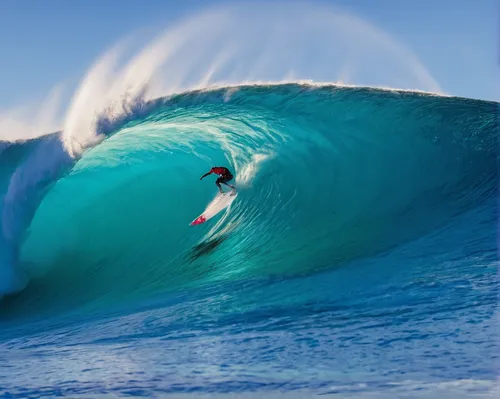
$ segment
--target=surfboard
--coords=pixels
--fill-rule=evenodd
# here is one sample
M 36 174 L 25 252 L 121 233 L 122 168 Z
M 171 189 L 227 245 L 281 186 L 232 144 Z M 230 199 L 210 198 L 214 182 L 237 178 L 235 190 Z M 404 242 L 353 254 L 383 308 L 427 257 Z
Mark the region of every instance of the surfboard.
M 223 194 L 218 193 L 212 201 L 206 208 L 203 213 L 190 223 L 190 227 L 204 223 L 209 220 L 215 216 L 230 205 L 238 195 L 236 191 L 232 190 L 233 191 L 222 193 Z

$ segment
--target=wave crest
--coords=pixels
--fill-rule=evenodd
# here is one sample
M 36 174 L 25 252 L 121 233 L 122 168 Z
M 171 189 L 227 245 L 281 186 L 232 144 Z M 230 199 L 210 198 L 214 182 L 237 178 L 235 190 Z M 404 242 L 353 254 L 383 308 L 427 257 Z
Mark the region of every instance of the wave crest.
M 350 83 L 361 85 L 421 89 L 437 92 L 442 90 L 415 55 L 386 33 L 355 16 L 332 6 L 300 3 L 274 4 L 257 4 L 253 3 L 215 7 L 180 22 L 159 35 L 136 54 L 128 58 L 124 57 L 126 46 L 122 43 L 104 55 L 87 74 L 74 97 L 64 123 L 64 141 L 69 153 L 76 157 L 103 138 L 98 121 L 104 118 L 112 120 L 123 118 L 138 103 L 184 91 L 216 86 L 240 85 L 244 82 L 281 82 L 302 79 L 327 82 Z

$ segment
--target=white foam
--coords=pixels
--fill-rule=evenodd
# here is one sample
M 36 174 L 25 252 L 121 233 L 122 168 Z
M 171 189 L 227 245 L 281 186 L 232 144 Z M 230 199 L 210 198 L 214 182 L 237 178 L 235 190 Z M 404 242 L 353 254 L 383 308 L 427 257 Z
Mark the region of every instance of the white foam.
M 161 34 L 127 62 L 120 64 L 119 60 L 124 52 L 124 46 L 115 47 L 99 59 L 83 80 L 73 99 L 64 124 L 64 142 L 68 151 L 75 157 L 103 139 L 97 132 L 97 120 L 103 115 L 112 120 L 128 112 L 135 101 L 142 101 L 192 89 L 240 84 L 244 82 L 279 82 L 290 78 L 334 82 L 345 85 L 351 84 L 426 90 L 440 93 L 441 89 L 416 56 L 388 34 L 357 17 L 331 6 L 306 3 L 265 4 L 253 3 L 220 6 L 200 13 L 185 20 Z
M 4 110 L 0 112 L 0 141 L 15 142 L 28 140 L 54 132 L 62 128 L 62 103 L 63 85 L 57 85 L 44 99 L 27 105 Z
M 246 187 L 250 185 L 255 176 L 259 170 L 261 165 L 263 162 L 272 158 L 274 154 L 265 154 L 257 153 L 252 156 L 251 161 L 241 166 L 241 168 L 237 176 L 237 182 L 240 187 L 242 185 Z

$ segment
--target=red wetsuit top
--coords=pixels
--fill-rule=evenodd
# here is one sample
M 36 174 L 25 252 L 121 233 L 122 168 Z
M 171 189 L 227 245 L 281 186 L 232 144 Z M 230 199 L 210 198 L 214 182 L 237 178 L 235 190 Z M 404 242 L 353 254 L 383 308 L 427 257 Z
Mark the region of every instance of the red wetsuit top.
M 209 173 L 212 173 L 223 176 L 231 175 L 231 173 L 227 168 L 223 167 L 213 167 L 210 171 Z

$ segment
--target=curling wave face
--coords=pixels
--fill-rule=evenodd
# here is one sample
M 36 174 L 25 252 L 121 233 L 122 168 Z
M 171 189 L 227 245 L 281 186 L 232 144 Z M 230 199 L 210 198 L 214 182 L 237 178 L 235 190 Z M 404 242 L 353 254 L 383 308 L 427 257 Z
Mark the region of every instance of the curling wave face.
M 75 161 L 65 151 L 58 134 L 4 148 L 0 158 L 0 193 L 2 197 L 1 273 L 3 294 L 24 288 L 21 294 L 9 300 L 10 308 L 17 312 L 21 308 L 36 312 L 81 304 L 100 305 L 208 282 L 274 275 L 287 276 L 310 274 L 384 252 L 442 226 L 453 224 L 453 218 L 486 202 L 495 192 L 497 122 L 494 103 L 401 91 L 292 84 L 229 87 L 189 92 L 149 102 L 109 131 L 107 139 Z M 215 183 L 198 178 L 214 165 L 226 165 L 235 173 L 239 196 L 229 209 L 205 225 L 190 228 L 188 223 L 202 211 L 216 193 Z

